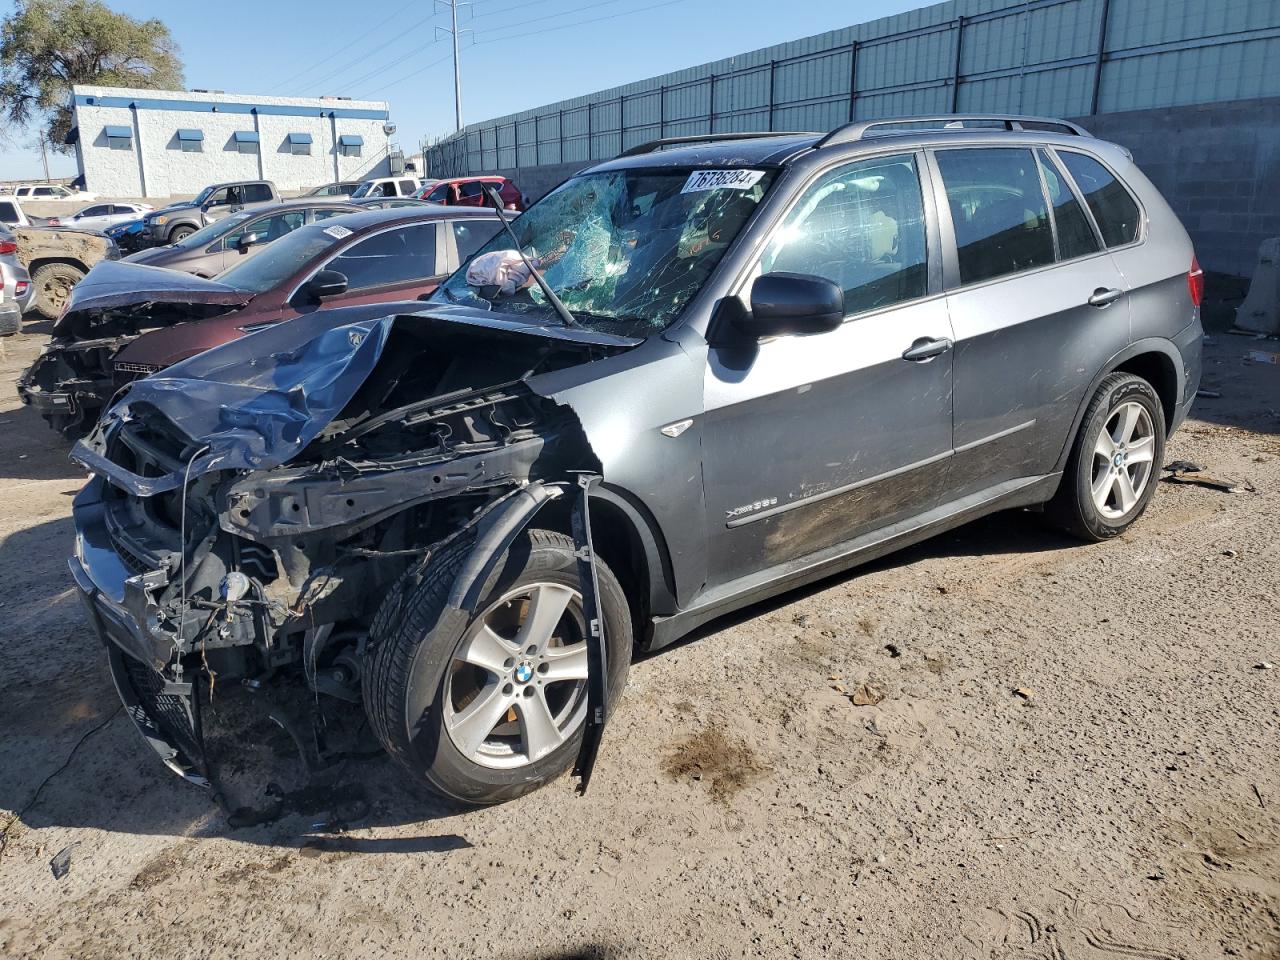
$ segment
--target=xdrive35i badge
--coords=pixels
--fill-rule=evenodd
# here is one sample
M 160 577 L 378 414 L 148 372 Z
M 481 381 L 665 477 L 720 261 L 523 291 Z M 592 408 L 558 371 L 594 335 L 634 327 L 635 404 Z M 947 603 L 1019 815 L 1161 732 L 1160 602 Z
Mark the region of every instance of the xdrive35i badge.
M 776 505 L 778 501 L 777 497 L 758 500 L 726 511 L 726 520 L 730 520 L 734 518 Z

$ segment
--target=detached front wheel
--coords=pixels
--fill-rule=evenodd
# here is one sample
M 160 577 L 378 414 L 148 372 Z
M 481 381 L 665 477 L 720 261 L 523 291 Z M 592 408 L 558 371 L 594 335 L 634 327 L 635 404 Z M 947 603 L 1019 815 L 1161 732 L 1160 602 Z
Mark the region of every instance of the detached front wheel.
M 580 747 L 587 708 L 587 668 L 586 624 L 572 540 L 549 530 L 529 530 L 512 547 L 501 562 L 501 571 L 474 615 L 461 623 L 447 616 L 445 603 L 467 550 L 464 545 L 442 553 L 419 578 L 408 573 L 383 602 L 370 633 L 373 651 L 364 674 L 364 704 L 374 731 L 386 749 L 414 780 L 454 801 L 482 806 L 514 799 L 554 779 L 570 767 Z M 632 643 L 632 627 L 625 595 L 611 571 L 597 559 L 601 611 L 604 618 L 610 710 L 626 682 Z

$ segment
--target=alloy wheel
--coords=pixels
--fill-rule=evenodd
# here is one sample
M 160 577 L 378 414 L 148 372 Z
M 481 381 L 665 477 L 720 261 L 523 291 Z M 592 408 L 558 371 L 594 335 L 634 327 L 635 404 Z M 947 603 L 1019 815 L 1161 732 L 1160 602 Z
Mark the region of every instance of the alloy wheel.
M 529 765 L 554 751 L 574 733 L 585 717 L 588 660 L 581 595 L 574 589 L 556 583 L 537 583 L 516 588 L 491 605 L 471 623 L 455 651 L 446 682 L 443 705 L 444 725 L 455 747 L 464 757 L 482 766 L 505 769 Z
M 1095 505 L 1101 515 L 1110 520 L 1119 520 L 1131 512 L 1141 499 L 1151 479 L 1156 442 L 1151 416 L 1141 403 L 1130 401 L 1119 406 L 1111 413 L 1100 432 L 1094 449 L 1091 494 Z

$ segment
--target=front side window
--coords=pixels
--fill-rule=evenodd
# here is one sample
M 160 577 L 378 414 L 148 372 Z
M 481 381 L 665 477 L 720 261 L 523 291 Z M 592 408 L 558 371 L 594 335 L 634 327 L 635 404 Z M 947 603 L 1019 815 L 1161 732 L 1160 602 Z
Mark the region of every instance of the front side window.
M 211 243 L 224 235 L 228 230 L 232 229 L 238 224 L 243 224 L 251 215 L 247 213 L 239 213 L 218 220 L 196 231 L 173 245 L 183 249 L 196 249 Z
M 1075 181 L 1092 212 L 1108 249 L 1135 241 L 1138 237 L 1140 212 L 1137 204 L 1126 188 L 1098 161 L 1085 155 L 1065 150 L 1058 154 L 1071 176 Z
M 233 202 L 229 188 L 222 188 L 210 193 L 203 202 L 203 206 L 212 207 L 225 206 Z
M 298 210 L 252 220 L 226 235 L 224 242 L 224 250 L 235 250 L 244 235 L 257 235 L 259 243 L 266 243 L 276 240 L 303 225 L 304 221 L 304 211 Z
M 1059 260 L 1068 260 L 1098 252 L 1099 245 L 1082 207 L 1056 167 L 1043 152 L 1038 150 L 1037 159 L 1040 164 L 1053 214 L 1058 240 Z
M 296 230 L 279 239 L 269 255 L 240 258 L 238 263 L 219 275 L 219 281 L 235 288 L 261 293 L 271 290 L 288 280 L 314 260 L 340 243 L 341 239 L 328 234 L 323 225 L 311 225 Z
M 523 252 L 539 267 L 547 283 L 582 325 L 625 335 L 644 336 L 667 328 L 700 290 L 772 184 L 775 174 L 770 170 L 663 168 L 593 172 L 569 180 L 525 212 L 513 224 Z M 527 272 L 504 230 L 484 245 L 468 267 L 455 273 L 432 299 L 456 303 L 461 302 L 497 312 L 530 315 L 548 323 L 558 323 L 557 314 Z
M 851 163 L 826 174 L 805 191 L 767 247 L 760 261 L 761 273 L 790 272 L 818 276 L 833 281 L 844 291 L 846 316 L 925 296 L 927 289 L 927 243 L 922 194 L 914 156 L 905 154 Z
M 463 264 L 502 228 L 499 220 L 462 220 L 451 222 L 456 244 L 459 263 Z
M 37 187 L 34 192 L 33 196 L 36 198 L 48 197 L 52 197 L 56 196 L 55 191 L 50 187 Z
M 955 235 L 962 285 L 975 283 L 1050 264 L 1055 260 L 1054 242 L 1046 203 L 1032 150 L 1021 148 L 976 148 L 937 151 L 936 157 L 945 187 Z
M 430 222 L 398 228 L 374 235 L 356 243 L 330 262 L 325 268 L 341 273 L 347 277 L 349 290 L 358 290 L 385 285 L 424 280 L 436 274 L 436 223 Z
M 97 217 L 110 215 L 112 210 L 111 205 L 98 205 L 87 208 L 77 216 L 84 217 Z

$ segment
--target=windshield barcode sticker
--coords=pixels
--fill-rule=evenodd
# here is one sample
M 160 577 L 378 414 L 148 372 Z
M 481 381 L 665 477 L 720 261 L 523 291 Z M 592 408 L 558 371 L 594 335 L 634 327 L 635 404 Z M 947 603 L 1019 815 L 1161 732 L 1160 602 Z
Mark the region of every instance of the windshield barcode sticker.
M 337 224 L 324 228 L 323 232 L 335 239 L 343 239 L 351 235 L 353 231 L 341 225 Z
M 682 194 L 716 189 L 746 190 L 757 184 L 764 175 L 764 171 L 737 169 L 732 170 L 706 170 L 696 171 L 690 175 L 681 191 Z

